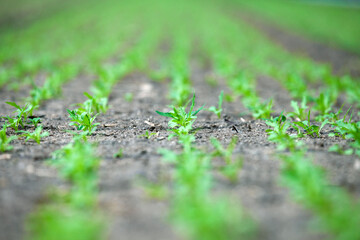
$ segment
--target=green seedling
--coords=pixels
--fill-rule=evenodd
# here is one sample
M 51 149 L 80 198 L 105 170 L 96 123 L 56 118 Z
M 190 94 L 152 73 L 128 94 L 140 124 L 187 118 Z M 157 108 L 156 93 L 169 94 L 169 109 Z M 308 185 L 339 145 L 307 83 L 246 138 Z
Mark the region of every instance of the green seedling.
M 14 102 L 7 102 L 5 103 L 16 108 L 18 110 L 14 111 L 17 113 L 16 118 L 16 119 L 11 120 L 10 117 L 7 117 L 8 120 L 10 124 L 9 126 L 13 127 L 16 131 L 20 125 L 23 129 L 27 121 L 28 117 L 33 115 L 33 112 L 38 106 L 33 105 L 28 103 L 23 107 L 21 107 Z
M 170 99 L 173 101 L 174 105 L 180 106 L 185 104 L 186 101 L 189 97 L 191 93 L 192 89 L 188 79 L 180 74 L 175 74 L 175 76 L 173 78 L 172 85 L 170 93 Z
M 321 129 L 328 123 L 328 121 L 327 119 L 321 123 L 321 126 L 319 126 L 311 124 L 310 119 L 310 113 L 311 111 L 309 109 L 308 116 L 308 120 L 303 121 L 293 122 L 292 125 L 297 131 L 298 133 L 298 137 L 303 137 L 305 132 L 306 136 L 307 135 L 311 137 L 319 137 Z M 302 129 L 304 130 L 304 134 L 301 130 Z
M 109 107 L 108 104 L 108 99 L 105 97 L 94 97 L 89 94 L 90 93 L 84 92 L 84 95 L 89 99 L 84 102 L 85 103 L 78 104 L 80 108 L 77 110 L 84 112 L 85 112 L 91 115 L 95 113 L 106 113 Z
M 150 139 L 152 135 L 153 136 L 157 134 L 158 133 L 150 132 L 147 130 L 146 129 L 145 134 L 139 135 L 139 137 L 145 137 L 146 139 Z
M 16 131 L 18 131 L 20 123 L 20 121 L 21 119 L 17 117 L 13 117 L 15 118 L 8 116 L 5 117 L 1 117 L 7 120 L 6 122 L 7 126 L 12 128 Z
M 299 105 L 296 101 L 291 101 L 291 106 L 292 106 L 294 110 L 293 112 L 289 112 L 287 116 L 290 117 L 297 118 L 301 121 L 303 121 L 306 119 L 307 115 L 307 107 L 308 109 L 307 102 L 307 98 L 305 97 L 303 97 L 300 106 Z
M 334 122 L 330 122 L 330 123 L 335 129 L 335 133 L 330 133 L 329 136 L 339 136 L 345 139 L 347 134 L 352 131 L 352 124 L 353 126 L 352 119 L 353 115 L 352 112 L 348 120 L 346 120 L 346 118 L 350 110 L 350 107 L 347 112 L 343 118 L 342 119 L 338 119 L 338 115 L 335 115 L 338 120 Z M 341 108 L 339 111 L 340 112 Z M 356 129 L 356 125 L 355 128 Z M 356 132 L 356 130 L 354 131 Z
M 45 137 L 49 135 L 49 133 L 45 131 L 46 132 L 41 133 L 42 131 L 42 126 L 38 126 L 34 131 L 35 132 L 23 131 L 17 131 L 23 134 L 21 134 L 22 137 L 26 137 L 25 141 L 27 141 L 31 139 L 35 141 L 38 144 L 40 144 L 40 141 L 42 137 Z
M 354 141 L 350 143 L 350 145 L 354 150 L 355 153 L 359 156 L 360 156 L 360 122 L 349 122 L 351 121 L 346 122 L 342 121 L 338 121 L 338 122 L 332 125 L 336 127 L 335 129 L 335 133 L 329 134 L 329 136 L 339 136 L 345 139 L 351 139 Z
M 256 104 L 248 105 L 247 106 L 251 111 L 254 118 L 259 119 L 269 119 L 271 116 L 273 104 L 272 100 L 270 100 L 267 104 L 266 102 L 262 103 L 261 103 L 256 100 L 257 101 Z
M 336 100 L 336 96 L 332 96 L 328 93 L 321 93 L 318 98 L 315 99 L 315 103 L 314 107 L 313 107 L 315 111 L 318 111 L 319 116 L 323 116 L 329 113 L 330 112 L 332 107 Z
M 94 207 L 96 204 L 97 180 L 97 175 L 99 163 L 99 158 L 94 153 L 93 145 L 87 142 L 84 142 L 80 139 L 75 139 L 74 142 L 67 145 L 52 156 L 52 163 L 56 166 L 63 177 L 71 183 L 72 187 L 67 202 L 73 205 L 81 208 L 88 207 Z
M 232 182 L 236 182 L 238 177 L 238 174 L 242 167 L 242 159 L 240 158 L 233 159 L 233 152 L 237 142 L 237 138 L 233 137 L 227 148 L 221 145 L 221 144 L 217 139 L 213 138 L 211 138 L 211 142 L 215 149 L 214 153 L 213 151 L 213 156 L 218 156 L 222 157 L 225 161 L 226 165 L 221 168 L 221 172 Z
M 219 96 L 218 106 L 217 108 L 214 106 L 209 107 L 207 110 L 211 112 L 212 112 L 217 115 L 220 120 L 221 116 L 222 108 L 223 96 L 223 92 L 222 90 Z
M 17 136 L 12 136 L 8 137 L 6 133 L 7 125 L 3 125 L 2 129 L 0 131 L 0 152 L 3 152 L 8 151 L 13 149 L 13 148 L 10 144 L 13 140 L 17 139 Z
M 71 134 L 72 134 L 74 142 L 75 141 L 80 140 L 80 141 L 87 142 L 88 140 L 89 133 L 85 131 L 80 132 L 67 130 L 66 132 L 70 133 Z
M 66 72 L 61 72 L 65 70 L 60 70 L 59 72 L 55 72 L 47 78 L 42 87 L 40 87 L 36 86 L 34 82 L 32 82 L 33 86 L 33 88 L 30 92 L 30 97 L 29 101 L 34 105 L 39 105 L 42 101 L 50 99 L 54 97 L 60 96 L 62 92 L 62 88 L 61 87 L 66 80 L 69 79 L 71 74 L 67 74 Z
M 223 146 L 221 144 L 217 139 L 213 138 L 210 139 L 212 145 L 214 146 L 215 150 L 213 153 L 214 156 L 220 156 L 224 158 L 226 164 L 230 164 L 232 161 L 233 152 L 237 142 L 237 137 L 233 137 L 227 148 L 226 148 Z
M 39 123 L 41 122 L 41 119 L 39 118 L 29 118 L 29 122 L 33 125 L 34 125 L 35 128 L 37 128 Z
M 114 154 L 114 158 L 122 158 L 123 156 L 123 149 L 121 148 Z
M 187 135 L 192 129 L 192 125 L 196 119 L 197 117 L 196 115 L 202 110 L 204 106 L 200 107 L 197 111 L 193 111 L 195 104 L 195 94 L 194 94 L 191 101 L 191 105 L 188 114 L 186 111 L 187 106 L 189 102 L 184 106 L 176 107 L 174 106 L 172 111 L 168 112 L 164 112 L 156 111 L 159 115 L 172 118 L 168 123 L 169 126 L 174 133 L 179 136 L 182 135 Z
M 67 109 L 67 110 L 71 119 L 71 123 L 68 125 L 74 126 L 78 129 L 76 130 L 81 130 L 87 132 L 88 135 L 90 135 L 96 130 L 96 126 L 100 124 L 98 123 L 94 123 L 95 120 L 98 114 L 92 117 L 91 116 L 90 114 L 86 112 L 82 112 L 78 110 L 71 110 Z
M 55 203 L 44 205 L 39 207 L 36 212 L 32 213 L 29 217 L 26 225 L 26 229 L 29 236 L 28 240 L 56 240 L 64 238 L 65 239 L 90 240 L 104 239 L 105 227 L 104 220 L 98 212 L 92 209 L 87 211 L 83 209 L 80 209 L 65 203 Z M 61 237 L 58 236 L 60 232 Z
M 306 155 L 304 150 L 299 150 L 286 155 L 280 155 L 284 165 L 282 169 L 282 183 L 290 189 L 291 194 L 295 199 L 303 204 L 312 211 L 315 215 L 319 224 L 324 228 L 334 233 L 337 239 L 358 239 L 360 234 L 357 228 L 360 218 L 359 212 L 360 208 L 359 202 L 355 202 L 352 196 L 342 189 L 331 185 L 328 181 L 322 168 L 313 165 Z M 347 224 L 343 224 L 345 220 Z
M 358 139 L 360 138 L 359 127 L 359 121 L 358 123 L 349 121 L 347 122 L 339 121 L 331 125 L 334 127 L 335 127 L 334 133 L 330 133 L 329 136 L 339 136 L 343 138 L 343 139 L 347 139 L 351 138 L 354 139 Z
M 61 168 L 61 172 L 65 179 L 70 181 L 75 184 L 79 184 L 81 188 L 81 186 L 87 182 L 93 182 L 90 180 L 95 178 L 99 164 L 99 159 L 95 156 L 93 148 L 91 144 L 77 139 L 73 143 L 68 145 L 59 151 L 54 157 L 54 164 L 58 165 Z
M 346 118 L 350 111 L 352 107 L 349 108 L 343 118 L 340 118 L 340 114 L 342 113 L 342 109 L 344 105 L 341 106 L 341 107 L 336 113 L 332 112 L 329 113 L 324 115 L 318 116 L 315 119 L 318 121 L 322 121 L 327 118 L 330 124 L 335 124 L 336 122 L 341 121 L 346 122 Z M 350 115 L 350 122 L 352 118 L 352 112 Z
M 291 136 L 287 134 L 287 129 L 291 126 L 290 122 L 288 122 L 286 117 L 281 113 L 281 116 L 265 121 L 268 126 L 272 127 L 272 129 L 267 129 L 266 131 L 268 135 L 268 139 L 269 141 L 277 143 L 277 146 L 278 150 L 282 150 L 286 149 L 293 150 L 297 148 L 299 146 L 298 143 L 294 141 L 295 136 Z
M 130 102 L 134 101 L 133 100 L 133 93 L 128 92 L 128 94 L 127 92 L 124 96 L 125 101 Z
M 192 134 L 179 136 L 179 140 L 183 147 L 183 151 L 178 153 L 168 150 L 162 150 L 161 152 L 165 160 L 176 165 L 174 176 L 174 181 L 175 187 L 173 207 L 171 213 L 172 220 L 189 231 L 187 232 L 189 239 L 207 239 L 211 240 L 220 239 L 234 239 L 249 238 L 248 234 L 252 232 L 254 226 L 251 220 L 247 218 L 241 209 L 232 206 L 227 200 L 218 198 L 212 198 L 210 194 L 211 183 L 210 164 L 211 155 L 192 146 L 194 140 L 194 136 Z M 241 231 L 235 228 L 236 225 L 242 225 Z M 229 229 L 225 234 L 224 228 Z M 209 230 L 204 232 L 204 228 Z
M 240 73 L 235 74 L 235 76 L 229 79 L 229 85 L 234 92 L 243 97 L 247 99 L 254 98 L 258 98 L 257 97 L 255 92 L 254 77 L 244 72 L 240 72 Z
M 106 80 L 102 78 L 99 80 L 94 82 L 93 87 L 92 85 L 91 90 L 94 94 L 94 96 L 98 97 L 99 98 L 107 98 L 110 94 L 112 90 L 114 80 Z
M 327 150 L 330 152 L 335 152 L 342 155 L 349 155 L 353 154 L 354 150 L 352 149 L 345 149 L 339 145 L 337 144 L 336 144 L 332 146 Z
M 307 89 L 307 85 L 302 76 L 298 73 L 291 72 L 285 71 L 285 72 L 281 74 L 286 80 L 282 83 L 285 85 L 286 89 L 288 89 L 292 97 L 296 98 L 297 99 L 303 99 L 301 98 L 305 96 L 307 97 L 310 95 Z M 285 76 L 282 75 L 284 74 Z
M 234 102 L 236 100 L 236 96 L 229 94 L 225 94 L 224 99 L 226 102 Z
M 28 100 L 34 105 L 39 105 L 42 100 L 45 99 L 44 95 L 48 95 L 47 93 L 43 93 L 46 91 L 36 86 L 34 86 L 32 90 L 30 92 L 30 96 Z

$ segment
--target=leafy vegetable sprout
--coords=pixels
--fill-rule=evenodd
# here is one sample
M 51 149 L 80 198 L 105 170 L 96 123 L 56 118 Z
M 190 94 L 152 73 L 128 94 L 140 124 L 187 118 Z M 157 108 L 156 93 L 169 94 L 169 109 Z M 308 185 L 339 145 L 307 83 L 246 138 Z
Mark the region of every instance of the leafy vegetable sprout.
M 350 143 L 350 145 L 353 149 L 353 153 L 354 151 L 359 157 L 360 155 L 360 122 L 350 122 L 350 119 L 348 122 L 340 121 L 340 120 L 335 124 L 332 126 L 336 126 L 335 131 L 336 132 L 328 135 L 331 136 L 339 136 L 345 139 L 351 139 L 354 141 Z M 350 150 L 347 152 L 350 153 Z
M 17 110 L 15 111 L 17 114 L 15 118 L 8 116 L 6 118 L 8 121 L 8 126 L 13 128 L 13 129 L 17 131 L 19 127 L 20 125 L 23 129 L 27 121 L 28 117 L 33 115 L 33 111 L 39 106 L 35 106 L 31 104 L 27 103 L 26 104 L 25 106 L 21 107 L 14 102 L 7 102 L 5 103 L 16 108 Z
M 294 110 L 293 112 L 289 112 L 287 116 L 290 117 L 297 118 L 301 121 L 303 121 L 306 119 L 307 115 L 307 108 L 308 110 L 307 101 L 307 97 L 304 96 L 301 102 L 299 107 L 299 104 L 295 101 L 291 101 L 291 106 L 292 106 Z
M 81 130 L 87 132 L 88 135 L 90 135 L 96 130 L 96 126 L 100 124 L 98 123 L 94 123 L 95 120 L 98 114 L 94 115 L 96 116 L 91 116 L 88 112 L 84 112 L 74 109 L 76 110 L 71 110 L 67 109 L 67 110 L 71 119 L 71 123 L 68 125 L 74 126 L 78 129 L 76 130 Z
M 328 120 L 323 121 L 321 125 L 322 126 L 318 126 L 310 123 L 310 115 L 311 111 L 309 109 L 308 116 L 308 120 L 303 121 L 293 122 L 293 127 L 297 130 L 298 134 L 298 137 L 303 137 L 303 132 L 301 132 L 301 128 L 303 129 L 305 134 L 310 136 L 311 137 L 319 137 L 320 132 L 323 127 L 328 123 Z
M 108 96 L 109 96 L 112 90 L 113 85 L 112 81 L 111 81 L 104 79 L 100 79 L 99 81 L 95 81 L 91 89 L 91 91 L 95 94 L 93 95 L 100 97 L 98 98 L 102 98 Z
M 157 134 L 158 133 L 153 132 L 149 132 L 147 129 L 145 132 L 146 133 L 138 136 L 141 137 L 146 137 L 144 138 L 149 139 L 153 136 Z
M 296 149 L 299 145 L 299 143 L 294 141 L 295 136 L 291 136 L 287 133 L 287 129 L 290 127 L 291 123 L 287 121 L 287 118 L 281 113 L 278 117 L 267 120 L 266 123 L 269 126 L 273 128 L 271 129 L 267 129 L 266 131 L 269 136 L 267 140 L 277 143 L 277 147 L 279 151 L 280 150 L 288 149 L 291 151 Z
M 174 133 L 179 136 L 180 135 L 187 135 L 192 129 L 192 125 L 196 119 L 197 117 L 196 115 L 202 110 L 204 106 L 200 107 L 197 111 L 193 111 L 195 104 L 195 94 L 194 94 L 191 100 L 191 105 L 189 111 L 190 112 L 186 112 L 186 109 L 190 101 L 184 106 L 177 107 L 173 106 L 173 110 L 169 112 L 164 112 L 156 111 L 159 115 L 172 118 L 168 123 L 169 126 Z
M 101 113 L 99 112 L 106 113 L 109 107 L 108 104 L 108 99 L 105 97 L 94 97 L 88 93 L 84 91 L 84 95 L 89 99 L 84 102 L 85 103 L 77 104 L 81 107 L 77 110 L 81 111 L 86 112 L 92 115 L 94 113 Z
M 18 131 L 20 123 L 20 119 L 16 117 L 14 118 L 10 116 L 5 116 L 7 117 L 1 117 L 4 118 L 8 121 L 6 121 L 7 126 L 12 128 L 16 131 Z
M 332 112 L 329 113 L 324 115 L 317 116 L 315 119 L 318 121 L 323 121 L 324 119 L 328 119 L 329 123 L 332 124 L 336 124 L 338 122 L 346 122 L 346 119 L 352 107 L 349 107 L 349 108 L 345 114 L 343 118 L 340 118 L 340 114 L 342 113 L 342 109 L 344 105 L 344 103 L 336 113 Z M 350 115 L 349 121 L 351 122 L 352 116 L 352 112 Z
M 41 133 L 42 131 L 42 126 L 38 126 L 34 131 L 35 132 L 23 131 L 18 131 L 22 133 L 21 135 L 22 137 L 26 137 L 25 141 L 27 141 L 31 139 L 35 141 L 38 144 L 40 144 L 40 141 L 42 137 L 45 137 L 49 135 L 49 133 L 45 131 L 46 132 Z
M 221 117 L 221 113 L 223 109 L 222 108 L 223 96 L 223 92 L 222 90 L 219 96 L 218 106 L 217 108 L 214 106 L 209 107 L 207 110 L 211 112 L 212 112 L 217 115 L 220 120 Z
M 65 178 L 73 183 L 82 187 L 87 182 L 91 183 L 97 173 L 97 169 L 99 165 L 99 158 L 95 156 L 92 144 L 84 142 L 80 139 L 76 139 L 74 142 L 68 145 L 55 154 L 54 158 L 55 158 L 54 164 L 61 166 L 61 172 Z
M 327 114 L 331 111 L 332 106 L 335 102 L 336 100 L 336 96 L 333 96 L 328 93 L 321 93 L 318 98 L 315 99 L 315 101 L 314 110 L 318 111 L 319 115 L 317 120 L 322 121 L 326 118 L 320 116 L 323 116 Z
M 355 149 L 349 148 L 350 149 L 345 149 L 338 144 L 336 144 L 332 146 L 327 150 L 330 152 L 335 152 L 342 155 L 349 155 L 353 154 L 354 150 Z
M 211 138 L 211 142 L 212 144 L 215 148 L 213 155 L 222 157 L 225 161 L 226 165 L 221 168 L 221 172 L 232 182 L 233 182 L 237 181 L 239 169 L 240 171 L 242 167 L 242 159 L 240 158 L 233 158 L 233 152 L 235 148 L 237 142 L 237 138 L 233 137 L 227 148 L 221 145 L 221 144 L 217 139 L 213 138 Z
M 121 148 L 114 154 L 114 158 L 122 158 L 123 156 L 123 149 Z
M 69 204 L 64 200 L 60 201 L 55 198 L 55 203 L 46 204 L 39 207 L 36 212 L 30 214 L 26 226 L 26 230 L 31 237 L 30 239 L 46 240 L 47 239 L 59 239 L 59 232 L 63 236 L 81 236 L 80 239 L 103 239 L 105 225 L 101 216 L 96 210 L 92 209 L 87 211 L 85 210 Z
M 34 125 L 35 128 L 37 128 L 39 123 L 41 122 L 41 119 L 38 117 L 34 118 L 29 118 L 29 122 L 33 125 Z
M 251 111 L 254 118 L 259 119 L 268 119 L 271 117 L 271 113 L 273 112 L 272 108 L 273 106 L 273 102 L 271 99 L 268 103 L 264 102 L 262 103 L 257 101 L 256 104 L 249 105 L 247 106 Z
M 5 123 L 2 127 L 2 129 L 0 131 L 0 152 L 3 152 L 12 150 L 14 148 L 10 145 L 9 145 L 13 140 L 17 139 L 17 136 L 12 136 L 8 137 L 6 133 L 7 126 Z

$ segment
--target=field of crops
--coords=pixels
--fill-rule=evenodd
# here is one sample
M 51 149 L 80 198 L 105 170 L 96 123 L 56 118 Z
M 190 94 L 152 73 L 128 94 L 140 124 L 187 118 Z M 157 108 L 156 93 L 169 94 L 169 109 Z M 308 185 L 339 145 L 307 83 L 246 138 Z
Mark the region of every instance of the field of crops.
M 101 240 L 106 239 L 145 240 L 240 240 L 315 240 L 319 239 L 360 240 L 360 90 L 360 7 L 355 7 L 287 1 L 197 0 L 135 0 L 17 1 L 3 0 L 0 17 L 0 240 Z

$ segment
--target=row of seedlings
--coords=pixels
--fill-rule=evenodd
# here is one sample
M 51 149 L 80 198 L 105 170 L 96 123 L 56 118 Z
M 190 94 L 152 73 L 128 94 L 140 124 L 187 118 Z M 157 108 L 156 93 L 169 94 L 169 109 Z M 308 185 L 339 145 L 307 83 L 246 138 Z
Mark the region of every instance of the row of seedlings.
M 100 73 L 100 80 L 95 81 L 92 87 L 93 96 L 85 92 L 84 95 L 89 98 L 83 103 L 78 104 L 79 108 L 74 110 L 68 110 L 70 121 L 70 125 L 74 125 L 80 132 L 73 132 L 74 136 L 72 142 L 54 153 L 51 162 L 57 169 L 61 175 L 69 184 L 68 188 L 63 192 L 61 188 L 52 193 L 52 201 L 45 205 L 41 205 L 34 213 L 30 215 L 28 223 L 28 231 L 30 236 L 34 239 L 59 239 L 59 235 L 68 239 L 103 239 L 106 235 L 107 228 L 105 222 L 105 218 L 99 209 L 97 201 L 98 195 L 98 171 L 100 160 L 95 153 L 96 149 L 96 143 L 90 143 L 87 138 L 94 133 L 99 123 L 95 123 L 95 119 L 99 113 L 105 113 L 108 108 L 108 97 L 117 81 L 133 71 L 143 69 L 146 65 L 148 53 L 156 47 L 159 35 L 152 32 L 147 32 L 139 41 L 136 45 L 127 52 L 120 63 L 102 69 L 103 76 Z

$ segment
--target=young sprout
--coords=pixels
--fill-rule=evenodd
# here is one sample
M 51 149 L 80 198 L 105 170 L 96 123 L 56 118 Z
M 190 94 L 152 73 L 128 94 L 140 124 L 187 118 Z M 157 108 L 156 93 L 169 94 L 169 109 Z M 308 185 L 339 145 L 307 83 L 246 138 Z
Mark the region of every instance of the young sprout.
M 123 149 L 121 148 L 114 154 L 114 158 L 122 158 L 123 154 Z
M 341 112 L 342 114 L 342 109 L 344 105 L 344 103 L 336 113 L 332 112 L 328 113 L 328 114 L 316 116 L 316 121 L 324 121 L 324 119 L 328 119 L 329 123 L 331 124 L 335 124 L 340 121 L 345 122 L 346 122 L 346 118 L 350 111 L 352 107 L 349 107 L 349 108 L 346 113 L 342 119 L 340 117 Z M 352 117 L 352 112 L 350 115 L 350 122 Z
M 28 100 L 32 103 L 31 104 L 35 105 L 39 105 L 42 100 L 44 99 L 43 94 L 44 96 L 44 91 L 43 89 L 36 86 L 34 86 L 32 90 L 30 92 L 30 96 Z
M 45 137 L 49 135 L 49 133 L 45 131 L 46 132 L 41 133 L 42 131 L 42 126 L 38 126 L 35 130 L 34 132 L 22 131 L 18 131 L 21 132 L 22 132 L 21 136 L 26 137 L 25 141 L 27 141 L 31 139 L 35 141 L 38 144 L 40 144 L 40 141 L 42 137 Z
M 307 98 L 304 96 L 300 105 L 300 107 L 296 101 L 291 101 L 291 106 L 292 106 L 294 110 L 293 112 L 289 112 L 287 116 L 290 117 L 295 117 L 299 119 L 300 121 L 304 121 L 306 119 L 307 115 L 306 109 L 308 108 L 307 103 Z
M 315 99 L 315 101 L 314 110 L 318 111 L 319 115 L 322 116 L 326 115 L 327 114 L 331 111 L 332 106 L 335 102 L 336 100 L 336 96 L 330 95 L 330 93 L 321 93 L 318 98 Z M 323 120 L 325 119 L 320 119 Z
M 254 118 L 259 119 L 269 119 L 271 116 L 272 111 L 273 113 L 272 106 L 273 108 L 273 103 L 272 98 L 268 103 L 264 102 L 262 103 L 256 100 L 256 103 L 254 104 L 248 105 L 248 107 L 251 111 Z
M 210 140 L 212 144 L 215 148 L 215 150 L 213 153 L 214 156 L 219 156 L 223 158 L 226 164 L 226 165 L 221 168 L 221 173 L 225 175 L 231 182 L 236 182 L 238 177 L 238 172 L 241 170 L 242 166 L 242 159 L 240 158 L 233 159 L 233 152 L 237 142 L 237 138 L 233 137 L 227 148 L 221 145 L 221 144 L 217 139 L 213 138 Z
M 302 133 L 300 128 L 302 128 L 303 129 L 305 134 L 310 136 L 311 137 L 319 137 L 320 132 L 323 127 L 328 123 L 328 120 L 323 121 L 320 127 L 316 125 L 311 125 L 310 120 L 310 113 L 311 111 L 309 109 L 308 116 L 308 120 L 303 121 L 293 122 L 292 126 L 298 131 L 298 137 L 303 137 L 303 133 Z
M 335 152 L 342 155 L 349 155 L 353 154 L 354 150 L 350 148 L 351 149 L 345 149 L 337 144 L 336 144 L 332 146 L 327 150 L 330 152 Z
M 5 103 L 16 108 L 18 110 L 14 111 L 17 113 L 16 120 L 14 119 L 11 120 L 10 117 L 7 117 L 11 127 L 15 127 L 14 129 L 19 127 L 19 124 L 23 129 L 24 127 L 24 126 L 27 121 L 28 117 L 33 115 L 33 110 L 39 107 L 28 103 L 23 107 L 21 107 L 14 102 L 7 102 Z
M 96 126 L 100 124 L 98 123 L 94 123 L 94 121 L 96 118 L 98 114 L 92 117 L 91 116 L 90 114 L 86 112 L 82 112 L 78 110 L 71 110 L 67 109 L 67 110 L 71 119 L 71 123 L 68 125 L 75 126 L 76 126 L 77 130 L 82 130 L 86 132 L 87 132 L 88 135 L 90 135 L 96 130 Z
M 221 116 L 222 108 L 223 96 L 223 92 L 222 90 L 219 96 L 218 107 L 217 109 L 215 106 L 212 106 L 207 109 L 207 110 L 212 112 L 216 114 L 220 120 Z
M 109 96 L 112 90 L 113 85 L 111 81 L 104 79 L 101 78 L 99 81 L 95 81 L 92 87 L 91 86 L 91 90 L 94 94 L 94 96 L 101 98 Z
M 193 111 L 195 104 L 195 94 L 194 94 L 191 101 L 191 105 L 188 114 L 186 111 L 187 106 L 189 102 L 184 106 L 176 107 L 174 106 L 172 111 L 168 112 L 164 112 L 156 111 L 159 115 L 172 118 L 168 123 L 169 126 L 174 133 L 179 136 L 182 135 L 186 135 L 191 131 L 192 127 L 192 125 L 197 117 L 196 116 L 203 108 L 204 106 L 200 107 L 197 111 Z
M 352 121 L 345 122 L 340 120 L 335 124 L 332 126 L 336 126 L 335 131 L 335 133 L 331 134 L 328 135 L 331 136 L 340 136 L 345 139 L 350 139 L 354 140 L 350 143 L 350 145 L 354 150 L 355 153 L 359 156 L 360 156 L 360 122 L 350 122 Z
M 174 75 L 170 94 L 170 99 L 173 101 L 174 105 L 180 106 L 184 104 L 189 97 L 191 93 L 192 89 L 188 79 L 187 78 L 180 75 L 175 74 L 175 77 Z M 183 78 L 184 78 L 184 80 L 180 80 Z
M 144 137 L 148 139 L 152 138 L 150 137 L 157 134 L 154 132 L 152 132 L 152 133 L 147 130 L 146 130 L 145 134 L 139 135 L 139 137 Z
M 91 115 L 94 113 L 101 113 L 99 112 L 106 113 L 109 107 L 108 104 L 108 99 L 105 97 L 94 97 L 89 94 L 90 93 L 84 92 L 84 95 L 89 99 L 84 102 L 85 103 L 79 104 L 77 104 L 81 107 L 77 110 L 84 112 L 86 112 Z
M 227 102 L 234 102 L 236 100 L 236 96 L 231 94 L 225 94 L 224 96 L 224 100 Z
M 100 161 L 98 157 L 95 155 L 93 145 L 87 142 L 84 142 L 80 139 L 76 139 L 72 144 L 68 145 L 64 148 L 57 154 L 55 164 L 61 167 L 61 172 L 65 179 L 80 187 L 84 187 L 87 181 L 91 185 L 87 186 L 92 188 L 94 187 L 92 183 L 95 178 Z
M 41 119 L 37 117 L 35 118 L 29 118 L 29 122 L 33 125 L 34 125 L 35 128 L 37 128 L 39 123 L 42 122 L 39 120 Z
M 9 138 L 6 134 L 7 124 L 6 126 L 5 123 L 0 131 L 0 152 L 4 152 L 7 151 L 12 150 L 13 147 L 9 145 L 13 140 L 17 139 L 17 136 L 11 136 Z
M 277 143 L 277 147 L 279 151 L 280 150 L 289 149 L 291 152 L 301 145 L 299 142 L 294 141 L 295 136 L 291 136 L 287 134 L 287 130 L 291 125 L 291 124 L 283 114 L 282 112 L 278 117 L 267 120 L 266 123 L 269 126 L 273 128 L 271 129 L 267 129 L 266 131 L 269 136 L 268 139 L 269 141 Z
M 9 116 L 5 116 L 7 117 L 1 117 L 4 118 L 8 121 L 6 122 L 7 126 L 12 128 L 16 131 L 18 131 L 18 130 L 20 123 L 20 119 L 16 117 L 13 118 Z

